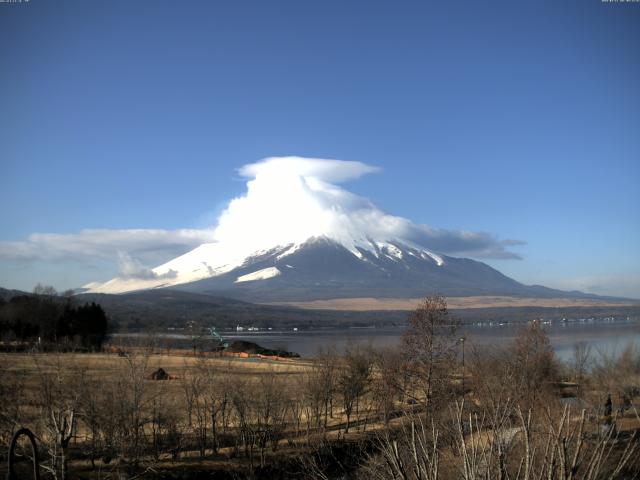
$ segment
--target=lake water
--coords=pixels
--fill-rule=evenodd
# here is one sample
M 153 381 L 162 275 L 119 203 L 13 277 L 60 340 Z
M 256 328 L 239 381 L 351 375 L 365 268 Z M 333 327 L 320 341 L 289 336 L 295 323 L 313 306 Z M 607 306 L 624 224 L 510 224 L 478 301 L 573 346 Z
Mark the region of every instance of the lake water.
M 371 345 L 375 347 L 390 347 L 399 344 L 405 327 L 389 327 L 387 328 L 358 328 L 306 330 L 301 328 L 297 331 L 287 330 L 249 332 L 225 331 L 220 332 L 227 341 L 245 340 L 257 343 L 265 348 L 278 348 L 298 353 L 304 357 L 311 357 L 317 354 L 319 349 L 334 346 L 339 351 L 343 351 L 351 344 Z M 610 354 L 620 353 L 628 344 L 633 343 L 640 348 L 640 320 L 617 319 L 564 323 L 558 322 L 544 325 L 558 357 L 564 360 L 572 358 L 574 346 L 581 341 L 591 345 L 592 352 L 596 355 L 600 352 Z M 466 337 L 465 349 L 476 346 L 504 345 L 514 339 L 524 326 L 520 324 L 485 324 L 462 326 L 459 334 Z M 165 335 L 177 339 L 188 339 L 186 335 L 177 333 Z
M 343 351 L 350 344 L 356 343 L 378 347 L 389 347 L 398 345 L 405 329 L 404 327 L 391 327 L 387 328 L 357 328 L 322 330 L 238 332 L 222 332 L 225 340 L 246 340 L 257 343 L 268 348 L 280 348 L 298 353 L 304 357 L 313 357 L 321 347 L 335 346 L 338 351 Z M 589 344 L 594 354 L 602 353 L 613 354 L 619 353 L 630 343 L 635 343 L 640 349 L 640 320 L 615 320 L 607 321 L 599 320 L 591 322 L 553 323 L 544 326 L 559 359 L 567 360 L 572 357 L 575 345 L 581 342 Z M 517 324 L 486 325 L 466 325 L 460 328 L 460 336 L 466 338 L 465 348 L 470 348 L 474 345 L 483 346 L 504 345 L 514 340 L 524 326 Z

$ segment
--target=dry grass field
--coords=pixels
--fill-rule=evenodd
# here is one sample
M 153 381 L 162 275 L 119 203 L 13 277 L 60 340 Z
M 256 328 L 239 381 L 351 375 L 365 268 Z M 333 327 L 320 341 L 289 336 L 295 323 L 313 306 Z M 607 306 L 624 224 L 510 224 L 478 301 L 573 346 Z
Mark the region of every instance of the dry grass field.
M 549 467 L 539 452 L 564 445 L 586 463 L 597 452 L 607 452 L 597 473 L 584 479 L 627 478 L 609 475 L 624 458 L 624 476 L 640 466 L 634 459 L 638 443 L 640 388 L 640 352 L 631 349 L 621 357 L 594 366 L 590 373 L 578 366 L 556 366 L 543 331 L 532 326 L 509 349 L 468 359 L 464 371 L 452 355 L 443 363 L 424 363 L 422 352 L 430 346 L 417 338 L 418 356 L 408 362 L 416 345 L 407 344 L 404 351 L 353 350 L 340 356 L 328 353 L 311 360 L 241 358 L 138 346 L 108 353 L 0 353 L 0 439 L 6 446 L 13 431 L 24 425 L 34 431 L 43 451 L 43 473 L 50 478 L 188 478 L 217 475 L 223 478 L 343 478 L 348 471 L 352 478 L 403 478 L 405 468 L 440 468 L 439 478 L 458 478 L 459 462 L 475 462 L 477 472 L 494 472 L 501 467 L 514 473 L 525 456 L 540 472 Z M 162 368 L 169 379 L 153 380 L 153 374 Z M 574 395 L 572 408 L 562 402 L 567 393 Z M 611 395 L 611 412 L 606 411 L 605 399 Z M 505 458 L 511 463 L 499 467 L 495 462 Z M 401 456 L 418 448 L 412 459 Z M 526 442 L 537 447 L 527 453 Z
M 145 360 L 145 371 L 149 374 L 161 367 L 172 377 L 166 384 L 175 385 L 190 374 L 194 374 L 204 368 L 237 376 L 252 377 L 266 372 L 293 377 L 309 370 L 312 362 L 296 359 L 275 361 L 262 359 L 196 355 L 184 350 L 160 351 L 148 351 L 131 349 L 140 361 Z M 0 353 L 0 359 L 6 372 L 14 373 L 28 379 L 34 380 L 41 374 L 46 372 L 50 373 L 59 369 L 65 372 L 73 372 L 82 373 L 84 380 L 92 381 L 113 382 L 121 372 L 125 361 L 123 357 L 112 353 Z M 27 390 L 25 397 L 31 396 Z
M 579 307 L 614 306 L 631 306 L 638 305 L 639 301 L 627 300 L 616 301 L 596 299 L 557 298 L 525 298 L 501 296 L 471 296 L 467 297 L 447 297 L 448 307 L 454 309 L 511 307 Z M 309 309 L 357 311 L 410 311 L 415 309 L 422 299 L 418 298 L 341 298 L 337 299 L 317 300 L 305 302 L 281 302 L 277 304 Z
M 125 355 L 116 353 L 0 353 L 1 377 L 5 389 L 0 410 L 0 418 L 16 417 L 15 427 L 8 422 L 4 425 L 3 443 L 7 443 L 10 432 L 19 426 L 29 426 L 43 445 L 54 441 L 47 415 L 67 415 L 70 410 L 76 411 L 75 429 L 68 453 L 69 470 L 94 477 L 96 465 L 105 473 L 116 468 L 115 464 L 104 460 L 98 450 L 106 451 L 109 444 L 119 442 L 117 448 L 128 451 L 127 456 L 137 456 L 140 465 L 152 465 L 156 468 L 176 469 L 175 458 L 167 448 L 155 451 L 152 445 L 168 437 L 171 429 L 180 430 L 180 465 L 223 470 L 230 468 L 230 463 L 243 465 L 245 458 L 234 462 L 229 459 L 237 455 L 237 442 L 229 443 L 228 436 L 237 431 L 244 419 L 231 415 L 231 404 L 250 403 L 272 387 L 270 408 L 281 410 L 299 395 L 303 379 L 312 367 L 310 362 L 296 359 L 276 360 L 197 355 L 189 351 L 130 348 Z M 217 456 L 202 458 L 209 445 L 203 451 L 198 442 L 212 436 L 211 410 L 215 401 L 223 399 L 229 406 L 224 424 L 219 426 L 227 436 L 221 438 Z M 93 412 L 95 420 L 107 424 L 113 419 L 113 425 L 104 429 L 109 440 L 102 439 L 95 458 L 90 461 L 80 452 L 94 443 L 91 420 L 86 412 L 93 407 L 103 411 Z M 128 421 L 132 431 L 139 427 L 145 447 L 138 451 L 126 431 Z M 161 367 L 169 376 L 169 380 L 153 380 L 151 375 Z M 250 414 L 253 420 L 259 416 L 258 405 L 251 404 L 257 408 Z M 214 382 L 225 383 L 224 390 Z M 267 426 L 274 420 L 266 417 Z

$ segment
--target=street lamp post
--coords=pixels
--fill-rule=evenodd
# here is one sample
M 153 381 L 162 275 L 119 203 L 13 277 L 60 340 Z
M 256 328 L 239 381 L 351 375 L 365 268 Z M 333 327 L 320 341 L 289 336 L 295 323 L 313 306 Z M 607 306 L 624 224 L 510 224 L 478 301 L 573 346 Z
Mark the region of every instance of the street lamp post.
M 465 342 L 466 338 L 465 337 L 461 337 L 460 336 L 459 341 L 462 345 L 462 382 L 463 398 L 465 394 Z

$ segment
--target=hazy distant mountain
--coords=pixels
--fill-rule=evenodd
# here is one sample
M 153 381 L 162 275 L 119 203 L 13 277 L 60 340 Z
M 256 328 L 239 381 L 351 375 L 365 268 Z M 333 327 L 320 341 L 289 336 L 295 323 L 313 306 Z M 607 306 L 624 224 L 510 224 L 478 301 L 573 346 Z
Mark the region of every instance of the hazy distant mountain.
M 16 296 L 25 295 L 29 295 L 27 294 L 29 293 L 18 290 L 1 288 L 0 286 L 0 299 L 7 301 Z

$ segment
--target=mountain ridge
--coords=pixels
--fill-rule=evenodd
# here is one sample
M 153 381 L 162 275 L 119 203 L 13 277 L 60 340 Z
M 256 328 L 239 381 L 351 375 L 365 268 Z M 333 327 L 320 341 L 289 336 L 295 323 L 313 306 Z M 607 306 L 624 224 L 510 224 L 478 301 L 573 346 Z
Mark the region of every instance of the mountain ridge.
M 77 299 L 81 302 L 95 302 L 100 304 L 120 329 L 149 331 L 174 327 L 183 327 L 190 322 L 235 329 L 236 325 L 282 328 L 298 327 L 313 328 L 384 325 L 405 325 L 408 312 L 416 306 L 410 304 L 405 308 L 389 310 L 324 309 L 302 308 L 292 305 L 273 305 L 255 304 L 217 295 L 200 294 L 170 289 L 159 289 L 125 294 L 80 294 Z M 640 301 L 634 304 L 613 306 L 585 305 L 563 306 L 511 306 L 456 308 L 457 299 L 451 298 L 451 314 L 465 322 L 482 321 L 507 321 L 511 322 L 526 321 L 536 318 L 561 318 L 628 316 L 638 317 L 640 313 Z

